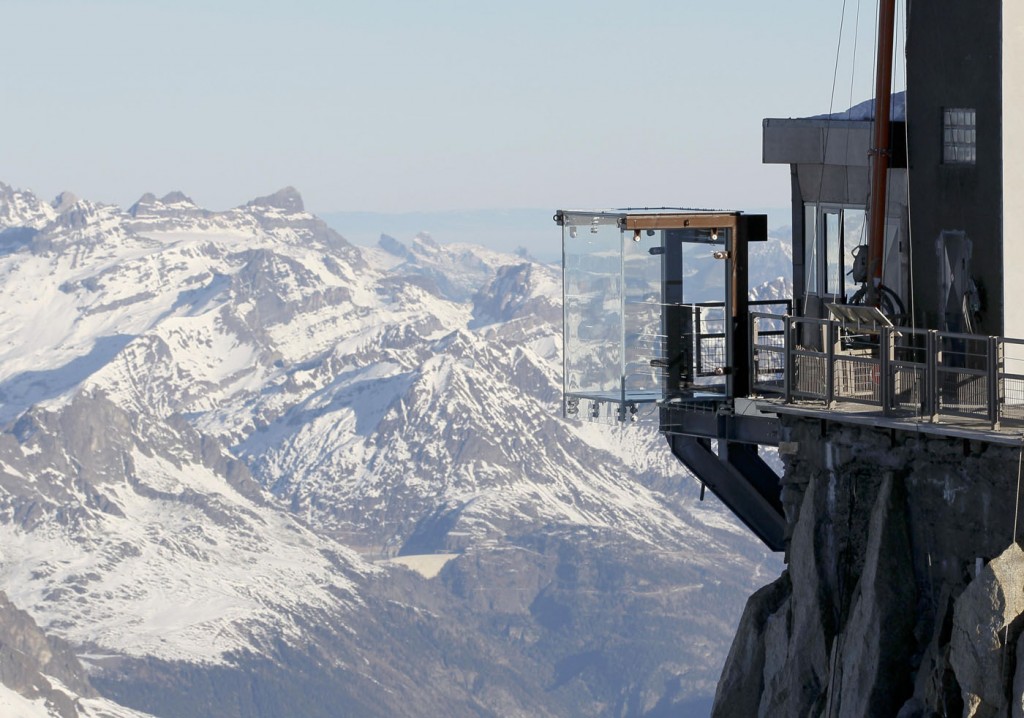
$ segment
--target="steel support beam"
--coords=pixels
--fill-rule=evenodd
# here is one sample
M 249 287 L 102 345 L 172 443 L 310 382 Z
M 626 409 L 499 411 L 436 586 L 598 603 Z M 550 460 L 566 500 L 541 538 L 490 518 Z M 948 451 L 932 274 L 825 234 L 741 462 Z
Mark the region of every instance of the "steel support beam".
M 705 485 L 756 535 L 773 551 L 782 551 L 785 547 L 786 523 L 780 498 L 781 488 L 779 477 L 758 457 L 756 446 L 720 443 L 720 454 L 716 455 L 712 450 L 710 440 L 686 435 L 668 435 L 667 439 L 674 455 Z

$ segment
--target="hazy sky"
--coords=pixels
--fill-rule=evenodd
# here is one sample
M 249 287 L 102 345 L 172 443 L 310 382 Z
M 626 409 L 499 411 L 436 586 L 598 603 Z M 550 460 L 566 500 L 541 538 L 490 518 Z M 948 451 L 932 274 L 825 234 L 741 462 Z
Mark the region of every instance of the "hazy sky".
M 630 3 L 601 0 L 382 0 L 352 1 L 260 0 L 4 0 L 0 118 L 0 180 L 50 197 L 65 188 L 92 199 L 128 205 L 144 192 L 184 191 L 202 205 L 221 210 L 290 184 L 299 188 L 311 210 L 397 211 L 521 207 L 686 205 L 736 208 L 786 206 L 789 197 L 787 169 L 760 165 L 760 119 L 769 116 L 804 116 L 828 111 L 842 0 L 634 0 Z M 855 102 L 870 96 L 875 3 L 862 2 Z M 843 59 L 834 109 L 848 106 L 857 0 L 847 0 Z

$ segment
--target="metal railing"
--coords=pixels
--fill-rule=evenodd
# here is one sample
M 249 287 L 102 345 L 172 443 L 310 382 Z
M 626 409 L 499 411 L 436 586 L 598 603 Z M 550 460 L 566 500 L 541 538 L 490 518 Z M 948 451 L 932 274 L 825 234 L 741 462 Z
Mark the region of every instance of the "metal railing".
M 705 302 L 687 305 L 693 313 L 693 340 L 695 346 L 693 376 L 698 377 L 707 377 L 721 375 L 721 370 L 727 363 L 725 343 L 726 335 L 725 302 Z M 784 316 L 792 311 L 792 300 L 755 300 L 748 303 L 749 307 L 775 308 L 778 312 L 764 312 L 765 316 Z
M 857 328 L 832 320 L 785 316 L 759 312 L 750 314 L 750 387 L 755 394 L 782 397 L 787 403 L 797 401 L 819 402 L 831 409 L 839 403 L 881 410 L 886 417 L 917 417 L 927 421 L 974 426 L 981 423 L 995 430 L 1005 423 L 1024 424 L 1024 340 L 900 327 Z

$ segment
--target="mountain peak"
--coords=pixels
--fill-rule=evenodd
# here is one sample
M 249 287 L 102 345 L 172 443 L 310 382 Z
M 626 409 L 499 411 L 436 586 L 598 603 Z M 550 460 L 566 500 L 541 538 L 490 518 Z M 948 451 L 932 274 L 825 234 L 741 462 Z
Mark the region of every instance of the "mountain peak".
M 74 194 L 68 191 L 64 191 L 59 193 L 51 203 L 51 207 L 60 215 L 78 203 L 78 197 Z
M 129 208 L 128 213 L 133 217 L 137 217 L 141 208 L 148 207 L 156 203 L 157 199 L 155 195 L 150 192 L 146 192 Z
M 378 243 L 378 247 L 386 252 L 397 257 L 408 260 L 413 258 L 412 252 L 399 240 L 387 234 L 381 234 Z
M 182 192 L 180 191 L 171 191 L 159 200 L 164 204 L 177 204 L 182 203 L 195 204 L 193 200 Z
M 271 207 L 293 212 L 300 212 L 304 211 L 304 207 L 302 199 L 298 191 L 293 186 L 288 186 L 270 195 L 256 198 L 246 204 L 250 207 L 256 206 L 267 207 Z
M 427 231 L 421 231 L 414 236 L 413 243 L 415 246 L 416 244 L 433 249 L 439 249 L 439 245 Z

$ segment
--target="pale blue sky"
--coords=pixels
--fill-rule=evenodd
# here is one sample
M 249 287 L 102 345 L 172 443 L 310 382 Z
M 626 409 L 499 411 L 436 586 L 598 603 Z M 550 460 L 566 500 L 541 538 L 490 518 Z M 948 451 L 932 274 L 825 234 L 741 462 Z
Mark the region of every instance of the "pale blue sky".
M 127 205 L 145 191 L 183 190 L 201 204 L 219 210 L 290 184 L 298 187 L 312 211 L 399 211 L 527 207 L 685 205 L 735 208 L 785 206 L 789 196 L 787 170 L 760 165 L 760 123 L 765 116 L 801 116 L 828 111 L 842 0 L 706 0 L 562 1 L 377 0 L 372 2 L 188 0 L 4 0 L 0 90 L 0 180 L 50 197 L 64 188 L 93 199 Z M 861 46 L 853 101 L 869 96 L 875 4 L 864 1 L 860 11 Z M 840 72 L 835 110 L 848 106 L 851 74 L 848 52 Z M 846 43 L 851 48 L 857 0 L 847 0 Z

